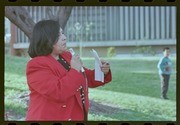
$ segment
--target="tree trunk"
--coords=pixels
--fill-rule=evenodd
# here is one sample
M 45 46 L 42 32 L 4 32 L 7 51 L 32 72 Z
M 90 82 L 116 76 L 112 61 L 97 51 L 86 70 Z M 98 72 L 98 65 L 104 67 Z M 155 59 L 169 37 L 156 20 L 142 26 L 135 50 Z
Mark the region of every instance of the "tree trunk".
M 33 28 L 35 24 L 35 23 L 29 13 L 24 7 L 18 6 L 5 6 L 5 16 L 13 23 L 24 32 L 26 36 L 30 39 L 31 39 L 31 36 Z M 63 6 L 58 9 L 60 10 L 58 10 L 56 15 L 53 14 L 51 8 L 49 7 L 46 8 L 47 16 L 48 16 L 50 20 L 51 19 L 59 21 L 59 23 L 62 29 L 64 29 L 66 25 L 70 15 L 73 7 L 67 7 Z
M 57 15 L 59 23 L 62 29 L 64 30 L 65 27 L 70 16 L 72 9 L 72 7 L 61 7 L 58 12 L 58 15 Z M 62 19 L 63 17 L 64 19 L 65 20 Z
M 58 9 L 60 10 L 57 10 L 57 14 L 55 15 L 53 14 L 51 9 L 49 8 L 51 7 L 46 8 L 46 11 L 50 20 L 51 19 L 58 21 L 62 29 L 64 30 L 65 27 L 69 18 L 73 7 L 70 7 L 62 6 Z
M 5 16 L 14 24 L 23 32 L 25 33 L 25 34 L 29 39 L 31 42 L 31 37 L 32 33 L 35 23 L 35 22 L 31 16 L 30 15 L 30 14 L 25 7 L 17 6 L 5 6 Z M 61 6 L 57 11 L 56 15 L 53 14 L 51 8 L 49 7 L 46 8 L 47 17 L 50 19 L 58 21 L 63 31 L 66 25 L 70 15 L 73 7 L 69 7 Z M 10 43 L 11 45 L 11 50 L 9 51 L 13 52 L 10 54 L 14 55 L 15 53 L 15 56 L 17 52 L 18 51 L 13 48 L 14 41 L 15 36 L 13 36 Z M 14 33 L 15 35 L 15 32 Z
M 31 35 L 33 28 L 35 24 L 35 23 L 29 13 L 24 7 L 16 6 L 5 6 L 5 16 L 13 23 L 24 32 L 26 36 L 30 39 L 31 39 Z
M 11 32 L 11 36 L 10 43 L 10 54 L 13 56 L 17 55 L 16 54 L 16 52 L 13 46 L 15 42 L 16 38 L 16 33 L 15 29 L 16 29 L 14 24 L 12 23 L 10 23 L 11 27 L 10 25 L 11 30 L 10 28 Z

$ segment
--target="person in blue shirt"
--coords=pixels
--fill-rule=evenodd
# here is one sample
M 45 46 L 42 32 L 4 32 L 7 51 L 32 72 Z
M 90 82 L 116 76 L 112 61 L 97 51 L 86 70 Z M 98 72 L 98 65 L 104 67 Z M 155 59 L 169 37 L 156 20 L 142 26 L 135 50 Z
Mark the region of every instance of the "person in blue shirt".
M 164 56 L 160 59 L 158 64 L 157 66 L 159 70 L 159 73 L 161 81 L 161 98 L 166 99 L 168 99 L 167 95 L 169 84 L 170 76 L 172 72 L 172 62 L 169 57 L 170 53 L 170 49 L 169 47 L 165 47 L 163 50 L 163 52 Z

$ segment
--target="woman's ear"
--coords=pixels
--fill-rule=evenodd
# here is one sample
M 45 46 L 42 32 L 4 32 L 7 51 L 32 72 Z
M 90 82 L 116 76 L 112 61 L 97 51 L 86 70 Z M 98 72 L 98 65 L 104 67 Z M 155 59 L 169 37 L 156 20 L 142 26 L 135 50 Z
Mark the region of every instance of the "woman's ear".
M 57 44 L 58 43 L 53 44 L 52 48 L 53 47 L 54 49 L 57 45 Z

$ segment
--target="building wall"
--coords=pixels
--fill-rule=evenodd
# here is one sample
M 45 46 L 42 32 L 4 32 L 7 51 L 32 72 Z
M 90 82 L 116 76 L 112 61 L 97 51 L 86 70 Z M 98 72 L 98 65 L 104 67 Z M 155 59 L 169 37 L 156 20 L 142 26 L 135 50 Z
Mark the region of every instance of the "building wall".
M 78 32 L 81 32 L 81 39 L 83 39 L 83 41 L 114 41 L 119 40 L 117 41 L 133 40 L 156 39 L 175 39 L 176 37 L 176 9 L 175 7 L 163 6 L 149 6 L 144 7 L 132 6 L 115 6 L 111 7 L 74 7 L 66 28 L 67 33 L 65 34 L 77 35 L 72 31 L 72 27 L 75 27 L 75 23 L 79 23 L 81 28 Z M 87 26 L 86 22 L 88 24 L 92 23 L 93 27 L 91 27 L 90 34 L 91 35 L 90 39 L 88 38 L 84 38 L 87 31 L 85 29 Z M 68 36 L 70 42 L 71 41 L 77 41 L 77 39 L 73 39 L 73 38 Z M 77 32 L 79 30 L 76 30 L 76 34 Z
M 176 7 L 170 6 L 148 6 L 144 7 L 140 6 L 114 6 L 110 7 L 104 6 L 79 6 L 73 8 L 71 15 L 68 21 L 65 29 L 65 33 L 67 37 L 67 41 L 73 44 L 68 44 L 72 47 L 78 48 L 79 45 L 73 46 L 74 43 L 79 43 L 79 41 L 86 42 L 90 42 L 89 49 L 94 44 L 101 42 L 103 43 L 97 48 L 107 48 L 106 43 L 110 46 L 115 46 L 108 43 L 118 42 L 116 48 L 122 48 L 121 43 L 128 42 L 134 40 L 134 41 L 149 42 L 148 44 L 151 44 L 151 40 L 155 40 L 160 42 L 163 40 L 176 41 Z M 45 12 L 46 6 L 26 6 L 26 7 L 36 22 L 47 18 Z M 13 46 L 16 48 L 28 48 L 29 42 L 27 37 L 17 28 L 17 35 L 16 44 Z M 52 8 L 53 13 L 55 14 L 59 7 L 57 6 Z M 176 42 L 172 42 L 172 43 L 175 49 L 175 45 L 176 47 Z M 127 52 L 131 51 L 125 51 L 126 49 L 120 49 L 125 50 L 121 53 Z M 163 47 L 167 43 L 162 43 Z M 128 48 L 128 46 L 124 46 L 123 48 Z M 136 47 L 136 43 L 132 46 Z M 88 48 L 88 46 L 85 47 Z

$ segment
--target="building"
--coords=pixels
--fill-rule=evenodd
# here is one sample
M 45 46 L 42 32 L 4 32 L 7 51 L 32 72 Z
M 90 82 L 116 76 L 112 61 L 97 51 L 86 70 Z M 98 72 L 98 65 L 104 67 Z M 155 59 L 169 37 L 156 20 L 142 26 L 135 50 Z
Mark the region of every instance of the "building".
M 90 56 L 89 50 L 93 48 L 99 51 L 101 56 L 106 56 L 107 48 L 111 47 L 115 47 L 116 53 L 119 54 L 129 53 L 131 54 L 136 52 L 137 48 L 144 47 L 150 47 L 156 53 L 162 52 L 162 46 L 170 46 L 175 53 L 176 51 L 176 7 L 172 6 L 78 6 L 73 8 L 72 12 L 65 29 L 65 33 L 67 37 L 68 47 L 73 47 L 77 51 L 83 51 L 82 56 Z M 29 11 L 35 22 L 37 22 L 43 19 L 47 18 L 45 12 L 45 6 L 26 6 L 25 8 Z M 27 49 L 29 45 L 29 41 L 28 39 L 20 29 L 16 28 L 17 35 L 14 46 L 15 49 Z M 53 6 L 52 9 L 53 13 L 57 13 L 56 12 L 60 6 Z

